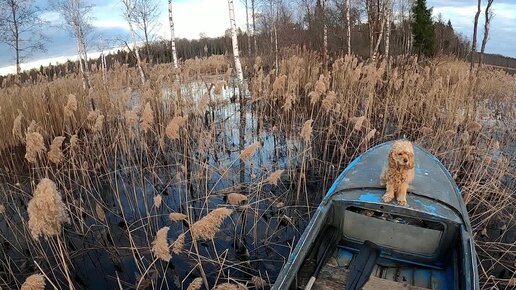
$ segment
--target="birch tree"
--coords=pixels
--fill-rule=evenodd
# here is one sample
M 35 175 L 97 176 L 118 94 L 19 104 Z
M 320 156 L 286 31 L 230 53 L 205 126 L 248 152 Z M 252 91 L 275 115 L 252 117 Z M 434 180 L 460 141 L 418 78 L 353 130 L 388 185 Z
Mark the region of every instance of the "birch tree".
M 152 38 L 153 33 L 159 25 L 160 7 L 160 3 L 156 0 L 135 0 L 134 6 L 134 10 L 132 16 L 136 27 L 143 33 L 147 55 L 150 59 L 149 39 Z
M 143 70 L 142 63 L 137 42 L 136 34 L 133 26 L 136 1 L 134 0 L 120 0 L 123 5 L 123 15 L 128 23 L 133 43 L 133 50 L 135 54 L 137 62 L 137 67 L 141 80 L 143 86 L 146 82 L 145 74 Z
M 470 58 L 470 73 L 473 69 L 474 65 L 474 57 L 477 47 L 477 33 L 478 21 L 481 11 L 481 0 L 478 0 L 477 5 L 477 9 L 474 20 L 473 38 L 472 41 L 472 48 Z
M 239 53 L 237 34 L 235 17 L 234 12 L 234 1 L 232 0 L 228 0 L 228 4 L 230 21 L 232 40 L 233 51 L 235 66 L 237 77 L 239 81 L 240 84 L 243 84 L 243 73 L 240 60 Z
M 173 17 L 173 11 L 172 0 L 168 0 L 168 10 L 169 16 L 170 32 L 171 36 L 170 40 L 171 44 L 171 50 L 174 68 L 176 69 L 178 68 L 178 64 L 176 48 L 175 41 L 175 33 Z
M 344 13 L 345 19 L 346 39 L 346 53 L 347 55 L 351 55 L 351 31 L 350 12 L 350 0 L 344 0 Z
M 255 0 L 251 0 L 251 4 L 252 22 L 252 36 L 254 44 L 254 54 L 256 55 L 258 52 L 258 48 L 256 36 L 256 20 L 255 7 L 256 9 L 255 3 L 256 5 Z
M 79 66 L 83 80 L 83 89 L 90 89 L 90 83 L 89 78 L 90 72 L 87 63 L 88 60 L 87 55 L 87 38 L 91 30 L 91 12 L 94 6 L 87 0 L 54 0 L 51 4 L 54 10 L 60 14 L 64 20 L 65 26 L 72 34 L 76 40 L 79 62 Z
M 485 15 L 484 32 L 479 59 L 479 60 L 478 64 L 480 68 L 482 66 L 485 49 L 488 40 L 490 27 L 490 23 L 493 16 L 493 14 L 491 10 L 490 10 L 494 0 L 488 0 L 487 7 L 486 5 L 485 11 Z
M 0 42 L 5 44 L 14 51 L 16 66 L 16 73 L 19 74 L 21 72 L 20 63 L 36 51 L 45 51 L 45 45 L 46 38 L 41 31 L 46 24 L 40 17 L 42 11 L 38 8 L 32 0 L 0 0 L 0 26 Z

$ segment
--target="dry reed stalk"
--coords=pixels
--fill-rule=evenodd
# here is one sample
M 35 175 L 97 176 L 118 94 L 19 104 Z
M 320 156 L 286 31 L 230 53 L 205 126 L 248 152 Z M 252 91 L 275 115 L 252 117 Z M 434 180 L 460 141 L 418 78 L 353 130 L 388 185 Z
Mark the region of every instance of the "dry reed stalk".
M 222 80 L 221 81 L 217 81 L 213 89 L 213 93 L 218 96 L 222 95 L 224 86 L 228 85 L 227 84 L 226 81 Z
M 377 131 L 377 130 L 373 128 L 373 129 L 369 131 L 367 135 L 364 137 L 363 142 L 365 143 L 369 143 L 370 141 L 375 135 Z
M 245 195 L 237 193 L 231 193 L 227 195 L 227 196 L 228 203 L 231 205 L 239 205 L 244 202 L 248 199 Z
M 45 286 L 45 279 L 43 275 L 39 274 L 34 274 L 30 276 L 29 276 L 22 285 L 20 289 L 21 290 L 44 290 Z
M 76 96 L 72 94 L 71 93 L 68 97 L 66 105 L 64 107 L 64 116 L 70 118 L 68 117 L 73 117 L 75 112 L 77 111 L 78 107 Z
M 353 130 L 358 131 L 360 131 L 362 129 L 364 122 L 366 119 L 366 117 L 365 116 L 361 116 L 359 117 L 355 117 L 351 118 L 351 121 L 354 125 Z
M 79 140 L 78 135 L 75 134 L 71 136 L 70 141 L 70 149 L 73 153 L 78 147 L 78 144 Z
M 191 282 L 187 289 L 188 290 L 198 290 L 202 287 L 203 283 L 203 279 L 201 277 L 197 277 Z
M 154 124 L 154 113 L 151 107 L 149 102 L 147 102 L 144 108 L 141 119 L 140 124 L 144 132 L 146 133 L 151 129 L 153 124 Z
M 62 224 L 70 222 L 66 207 L 62 199 L 61 193 L 57 189 L 55 183 L 47 178 L 45 178 L 40 181 L 35 190 L 32 198 L 29 202 L 27 207 L 28 217 L 29 215 L 28 227 L 34 239 L 37 239 L 41 236 L 48 238 L 48 237 L 58 235 L 61 230 Z
M 312 135 L 312 125 L 313 121 L 314 120 L 310 119 L 306 121 L 305 122 L 300 133 L 301 138 L 306 142 L 304 143 L 308 143 L 311 141 Z
M 240 160 L 244 161 L 250 159 L 250 158 L 260 146 L 260 142 L 256 141 L 241 151 L 240 156 Z
M 173 244 L 172 248 L 172 252 L 177 255 L 178 254 L 179 254 L 183 251 L 185 242 L 185 234 L 183 233 L 181 233 Z
M 267 282 L 262 278 L 258 276 L 253 276 L 251 279 L 251 280 L 257 289 L 263 289 L 267 284 Z
M 2 204 L 0 204 L 0 214 L 4 214 L 5 212 L 5 206 Z
M 188 217 L 184 214 L 176 212 L 173 212 L 169 214 L 169 219 L 174 222 L 186 220 L 187 218 Z
M 23 116 L 20 110 L 18 110 L 18 114 L 14 121 L 12 131 L 13 137 L 18 140 L 23 140 L 22 127 L 21 120 Z
M 125 111 L 124 118 L 125 116 L 126 125 L 129 127 L 133 127 L 137 125 L 138 123 L 138 117 L 137 113 L 133 110 L 129 110 Z
M 154 207 L 159 208 L 161 206 L 162 202 L 162 196 L 159 194 L 155 196 L 154 197 L 153 199 Z
M 99 114 L 95 120 L 95 122 L 93 126 L 93 132 L 98 133 L 100 133 L 102 130 L 104 122 L 105 116 L 101 114 Z
M 57 137 L 55 137 L 50 146 L 50 149 L 47 154 L 49 161 L 50 161 L 55 164 L 58 164 L 62 162 L 64 156 L 62 151 L 61 148 L 63 143 L 66 137 L 60 136 Z
M 330 91 L 323 100 L 322 103 L 322 108 L 327 112 L 328 112 L 333 109 L 337 100 L 336 92 Z
M 223 283 L 218 285 L 212 290 L 247 290 L 247 287 L 243 286 L 245 285 L 239 284 Z
M 220 226 L 226 217 L 231 216 L 232 210 L 225 208 L 221 207 L 214 210 L 209 213 L 198 221 L 191 225 L 190 229 L 191 233 L 193 239 L 198 240 L 198 239 L 205 240 L 209 240 L 213 239 L 218 231 Z
M 169 227 L 164 227 L 160 229 L 159 229 L 156 235 L 155 239 L 152 243 L 152 251 L 156 257 L 161 259 L 166 262 L 169 262 L 172 257 L 170 253 L 168 240 L 167 239 L 167 234 L 169 230 Z
M 167 137 L 173 140 L 179 138 L 179 130 L 181 126 L 183 126 L 187 119 L 181 116 L 175 116 L 169 123 L 166 128 L 166 133 Z
M 105 212 L 101 205 L 97 203 L 96 203 L 95 207 L 95 211 L 97 215 L 98 218 L 103 221 L 106 221 L 106 217 Z
M 277 184 L 281 176 L 284 171 L 285 170 L 276 170 L 268 177 L 266 181 L 270 184 L 277 186 Z
M 25 157 L 29 162 L 34 163 L 36 162 L 38 155 L 42 154 L 45 150 L 44 140 L 42 136 L 42 135 L 37 132 L 31 132 L 26 134 L 26 152 Z

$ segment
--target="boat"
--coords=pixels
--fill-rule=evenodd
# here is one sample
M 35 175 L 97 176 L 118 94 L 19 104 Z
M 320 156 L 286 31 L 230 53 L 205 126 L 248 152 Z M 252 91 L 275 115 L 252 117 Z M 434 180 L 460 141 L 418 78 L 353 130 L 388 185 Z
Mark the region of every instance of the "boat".
M 271 290 L 300 289 L 404 289 L 479 290 L 479 281 L 472 229 L 461 192 L 447 169 L 436 157 L 414 143 L 415 176 L 408 190 L 406 206 L 399 206 L 395 202 L 385 203 L 381 200 L 386 188 L 380 184 L 380 176 L 393 141 L 373 147 L 351 162 L 338 177 L 325 196 L 279 274 Z M 333 247 L 328 246 L 328 240 L 335 232 L 337 237 Z M 326 245 L 330 250 L 321 251 Z

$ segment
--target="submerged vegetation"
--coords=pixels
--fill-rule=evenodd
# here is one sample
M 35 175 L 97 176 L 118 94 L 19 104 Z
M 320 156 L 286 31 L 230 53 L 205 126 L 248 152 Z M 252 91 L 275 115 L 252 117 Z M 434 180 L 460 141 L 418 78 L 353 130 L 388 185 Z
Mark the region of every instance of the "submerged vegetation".
M 326 69 L 316 53 L 302 50 L 284 50 L 277 69 L 269 69 L 270 58 L 244 59 L 248 81 L 241 90 L 236 86 L 228 60 L 221 55 L 183 62 L 179 78 L 171 65 L 156 65 L 148 71 L 148 83 L 141 85 L 137 70 L 115 65 L 104 80 L 101 73 L 92 73 L 90 91 L 82 90 L 82 79 L 76 75 L 30 85 L 5 87 L 0 92 L 0 227 L 1 231 L 0 287 L 7 289 L 43 289 L 44 285 L 60 289 L 262 289 L 271 285 L 321 199 L 337 175 L 354 158 L 372 146 L 385 141 L 405 137 L 423 146 L 443 161 L 461 187 L 476 235 L 482 288 L 505 287 L 514 279 L 515 196 L 514 167 L 516 78 L 501 71 L 486 68 L 470 76 L 467 63 L 446 59 L 421 66 L 413 57 L 393 60 L 392 68 L 382 61 L 364 62 L 350 55 L 336 60 Z

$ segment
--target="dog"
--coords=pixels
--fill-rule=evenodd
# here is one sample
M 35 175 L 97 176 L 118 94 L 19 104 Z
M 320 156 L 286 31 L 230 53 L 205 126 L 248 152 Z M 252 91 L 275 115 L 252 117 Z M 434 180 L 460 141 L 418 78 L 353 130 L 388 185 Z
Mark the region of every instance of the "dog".
M 390 203 L 395 196 L 399 205 L 403 206 L 407 205 L 406 197 L 408 188 L 414 177 L 414 152 L 412 142 L 405 140 L 396 140 L 393 144 L 389 153 L 387 165 L 384 168 L 380 177 L 381 184 L 386 186 L 386 192 L 383 196 L 383 202 Z

